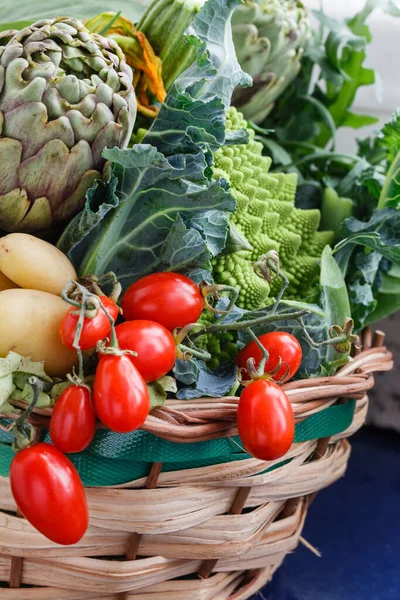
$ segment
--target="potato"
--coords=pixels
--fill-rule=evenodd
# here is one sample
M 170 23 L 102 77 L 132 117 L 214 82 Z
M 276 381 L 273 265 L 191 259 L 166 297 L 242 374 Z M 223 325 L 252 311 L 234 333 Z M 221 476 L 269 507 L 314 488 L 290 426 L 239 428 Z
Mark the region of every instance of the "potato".
M 68 281 L 77 277 L 75 270 L 68 258 L 54 246 L 40 239 L 26 233 L 12 233 L 0 239 L 0 271 L 13 282 L 22 288 L 39 290 L 51 293 L 59 296 Z
M 12 281 L 1 272 L 0 273 L 0 291 L 17 288 L 20 287 Z
M 0 356 L 5 357 L 10 350 L 36 361 L 44 361 L 46 373 L 52 377 L 64 377 L 77 364 L 77 354 L 63 345 L 59 337 L 59 328 L 62 318 L 71 306 L 59 297 L 42 291 L 22 289 L 13 289 L 0 292 Z

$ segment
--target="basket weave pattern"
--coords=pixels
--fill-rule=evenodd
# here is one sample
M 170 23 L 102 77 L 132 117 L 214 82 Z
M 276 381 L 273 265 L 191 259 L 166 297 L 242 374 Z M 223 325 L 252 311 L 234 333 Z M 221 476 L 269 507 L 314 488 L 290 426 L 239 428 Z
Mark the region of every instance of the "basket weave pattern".
M 98 600 L 102 599 L 169 600 L 243 600 L 248 598 L 268 581 L 288 553 L 302 541 L 301 533 L 308 507 L 317 492 L 344 475 L 351 448 L 346 439 L 358 430 L 365 421 L 368 404 L 367 391 L 373 387 L 373 372 L 391 370 L 392 355 L 382 346 L 383 334 L 377 332 L 374 338 L 368 330 L 364 336 L 364 351 L 333 377 L 296 381 L 284 386 L 292 404 L 298 422 L 336 403 L 351 398 L 357 400 L 353 423 L 347 430 L 334 437 L 294 444 L 285 459 L 267 463 L 253 458 L 217 465 L 163 473 L 161 463 L 154 463 L 149 476 L 118 487 L 86 489 L 92 523 L 83 540 L 75 546 L 61 547 L 47 540 L 16 513 L 7 478 L 0 477 L 0 582 L 7 582 L 10 586 L 0 591 L 3 600 Z M 143 428 L 150 432 L 173 442 L 194 442 L 236 435 L 237 398 L 223 398 L 218 400 L 168 401 L 165 407 L 154 410 Z M 46 425 L 47 411 L 40 411 L 33 416 L 33 422 L 39 427 Z M 279 468 L 265 471 L 279 462 Z

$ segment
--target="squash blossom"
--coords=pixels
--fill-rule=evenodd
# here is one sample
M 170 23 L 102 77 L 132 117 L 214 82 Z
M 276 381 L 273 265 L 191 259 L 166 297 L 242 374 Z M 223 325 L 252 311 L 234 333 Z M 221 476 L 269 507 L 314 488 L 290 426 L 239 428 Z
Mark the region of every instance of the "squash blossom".
M 158 107 L 152 103 L 153 98 L 163 104 L 166 94 L 162 77 L 162 61 L 155 53 L 145 34 L 137 30 L 132 22 L 117 13 L 105 12 L 85 22 L 87 28 L 91 31 L 105 36 L 114 40 L 124 52 L 127 62 L 134 70 L 134 78 L 133 83 L 137 98 L 138 106 L 138 112 L 147 117 L 154 118 L 158 115 Z

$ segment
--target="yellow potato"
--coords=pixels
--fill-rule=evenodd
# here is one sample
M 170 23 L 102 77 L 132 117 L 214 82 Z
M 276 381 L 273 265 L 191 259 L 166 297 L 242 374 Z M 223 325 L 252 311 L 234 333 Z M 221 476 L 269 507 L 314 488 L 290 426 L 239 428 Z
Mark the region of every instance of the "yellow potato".
M 12 281 L 1 272 L 0 273 L 0 291 L 17 288 L 20 287 Z
M 54 246 L 40 239 L 26 233 L 13 233 L 0 238 L 0 271 L 13 282 L 22 288 L 39 290 L 59 295 L 69 280 L 76 279 L 77 275 L 74 268 L 68 258 Z
M 10 350 L 36 361 L 44 361 L 46 374 L 53 377 L 64 377 L 77 364 L 77 354 L 63 345 L 59 337 L 59 328 L 61 320 L 70 306 L 59 297 L 42 291 L 22 289 L 13 289 L 0 292 L 0 356 L 5 357 Z

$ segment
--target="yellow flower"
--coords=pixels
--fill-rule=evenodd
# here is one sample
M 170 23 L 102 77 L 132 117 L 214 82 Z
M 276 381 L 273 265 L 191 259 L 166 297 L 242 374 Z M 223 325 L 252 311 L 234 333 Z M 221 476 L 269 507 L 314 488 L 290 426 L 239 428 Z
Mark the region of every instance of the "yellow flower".
M 117 42 L 124 53 L 128 64 L 134 69 L 134 86 L 137 98 L 139 112 L 147 117 L 155 118 L 159 110 L 154 101 L 164 102 L 166 95 L 162 77 L 162 61 L 155 53 L 145 35 L 137 30 L 133 23 L 118 13 L 106 12 L 100 14 L 85 22 L 86 27 L 91 31 L 113 39 Z

